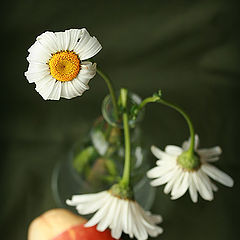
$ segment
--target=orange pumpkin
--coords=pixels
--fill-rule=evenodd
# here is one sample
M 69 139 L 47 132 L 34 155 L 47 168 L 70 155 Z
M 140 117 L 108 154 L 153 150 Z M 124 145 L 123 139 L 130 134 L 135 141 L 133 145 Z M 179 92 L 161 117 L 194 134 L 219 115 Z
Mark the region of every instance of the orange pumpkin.
M 29 227 L 28 234 L 28 240 L 114 240 L 111 236 L 111 232 L 107 229 L 106 231 L 102 232 L 97 231 L 95 225 L 94 227 L 86 228 L 85 229 L 84 224 L 87 220 L 65 209 L 53 209 L 46 212 L 40 216 L 33 220 Z

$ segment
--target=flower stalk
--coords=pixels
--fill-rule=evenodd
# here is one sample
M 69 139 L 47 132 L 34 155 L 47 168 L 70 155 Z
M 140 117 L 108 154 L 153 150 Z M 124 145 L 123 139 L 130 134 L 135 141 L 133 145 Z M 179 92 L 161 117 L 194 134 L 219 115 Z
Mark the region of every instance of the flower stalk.
M 108 88 L 110 96 L 111 96 L 114 112 L 114 116 L 117 121 L 119 115 L 118 114 L 118 107 L 117 103 L 116 96 L 113 85 L 109 77 L 98 68 L 97 67 L 96 71 L 103 79 L 105 82 Z
M 195 137 L 195 133 L 193 125 L 190 118 L 187 114 L 186 112 L 185 112 L 179 107 L 162 99 L 159 99 L 159 101 L 160 103 L 169 107 L 172 108 L 177 111 L 183 116 L 186 121 L 187 122 L 190 134 L 190 145 L 188 150 L 187 151 L 187 152 L 189 156 L 190 157 L 194 156 Z
M 187 154 L 189 157 L 190 158 L 194 156 L 195 137 L 195 133 L 193 125 L 190 118 L 187 114 L 187 113 L 183 111 L 180 107 L 176 106 L 176 105 L 166 101 L 161 98 L 161 92 L 159 89 L 158 93 L 153 94 L 153 96 L 145 98 L 139 105 L 135 110 L 134 114 L 135 118 L 139 112 L 140 111 L 149 103 L 152 103 L 157 102 L 167 106 L 175 110 L 181 114 L 187 122 L 190 134 L 190 139 L 191 137 L 189 149 L 187 150 Z
M 123 116 L 122 114 L 123 120 L 124 135 L 125 145 L 125 158 L 123 174 L 120 184 L 124 184 L 127 188 L 128 187 L 130 186 L 131 176 L 130 178 L 131 172 L 131 152 L 130 133 L 129 124 L 128 120 L 127 105 L 127 97 L 128 93 L 127 89 L 121 89 L 120 92 L 120 97 L 123 110 Z

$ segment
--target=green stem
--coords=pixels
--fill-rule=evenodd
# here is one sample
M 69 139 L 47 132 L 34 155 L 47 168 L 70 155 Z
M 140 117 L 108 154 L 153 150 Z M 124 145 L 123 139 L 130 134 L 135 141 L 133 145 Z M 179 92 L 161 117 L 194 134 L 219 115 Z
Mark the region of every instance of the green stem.
M 113 106 L 114 111 L 114 115 L 117 120 L 118 118 L 118 107 L 115 93 L 113 85 L 109 77 L 107 77 L 107 75 L 102 72 L 99 68 L 97 68 L 97 72 L 103 79 L 107 85 L 111 98 Z
M 146 98 L 139 104 L 138 108 L 138 112 L 149 103 L 151 103 L 156 102 L 160 100 L 160 97 L 158 96 L 153 96 L 151 97 Z
M 120 91 L 120 95 L 122 106 L 124 110 L 123 115 L 123 123 L 124 131 L 125 149 L 125 161 L 124 165 L 123 176 L 121 181 L 124 185 L 129 187 L 130 186 L 131 162 L 131 150 L 130 137 L 130 133 L 128 119 L 128 114 L 126 109 L 127 107 L 127 89 L 121 89 Z
M 188 151 L 189 154 L 192 155 L 194 154 L 195 138 L 194 128 L 189 116 L 180 108 L 177 106 L 164 100 L 160 99 L 159 102 L 174 109 L 180 113 L 185 119 L 188 125 L 190 133 L 191 140 L 190 141 L 190 145 Z

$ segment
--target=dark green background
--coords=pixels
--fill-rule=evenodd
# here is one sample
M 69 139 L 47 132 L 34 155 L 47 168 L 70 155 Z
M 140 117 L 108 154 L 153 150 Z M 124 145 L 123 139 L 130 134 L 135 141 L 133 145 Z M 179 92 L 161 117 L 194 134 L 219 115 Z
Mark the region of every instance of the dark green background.
M 217 165 L 235 179 L 235 185 L 233 189 L 220 186 L 213 202 L 200 200 L 198 204 L 193 204 L 187 195 L 176 201 L 171 201 L 169 197 L 162 193 L 163 187 L 158 188 L 158 193 L 152 211 L 163 215 L 164 221 L 162 225 L 166 232 L 156 239 L 232 240 L 239 239 L 239 176 L 240 167 L 238 134 L 239 128 L 239 79 L 240 73 L 239 64 L 240 60 L 239 43 L 239 5 L 234 0 L 150 1 L 72 1 L 51 1 L 15 0 L 2 4 L 1 91 L 1 103 L 2 107 L 1 122 L 1 208 L 1 239 L 15 239 L 22 240 L 27 238 L 27 228 L 31 220 L 47 210 L 56 206 L 52 196 L 50 183 L 52 171 L 56 163 L 66 157 L 74 142 L 83 136 L 94 120 L 100 113 L 101 102 L 107 91 L 103 81 L 97 75 L 90 83 L 90 90 L 81 97 L 70 100 L 44 101 L 34 89 L 34 84 L 29 84 L 23 74 L 27 67 L 27 50 L 33 43 L 37 35 L 47 30 L 54 31 L 62 31 L 66 29 L 86 27 L 91 34 L 96 36 L 103 45 L 103 49 L 95 58 L 97 62 L 111 77 L 117 87 L 124 86 L 144 97 L 161 88 L 165 98 L 181 105 L 191 116 L 201 140 L 201 147 L 222 146 L 224 153 Z M 186 124 L 180 116 L 171 110 L 155 105 L 148 107 L 142 126 L 146 137 L 154 144 L 162 148 L 168 144 L 181 144 L 188 136 Z

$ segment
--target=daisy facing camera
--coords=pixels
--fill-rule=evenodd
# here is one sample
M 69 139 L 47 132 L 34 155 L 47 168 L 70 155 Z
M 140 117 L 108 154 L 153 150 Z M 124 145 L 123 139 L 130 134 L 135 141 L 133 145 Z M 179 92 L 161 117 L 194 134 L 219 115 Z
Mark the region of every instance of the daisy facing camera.
M 70 99 L 77 96 L 81 96 L 85 91 L 89 89 L 88 83 L 96 75 L 96 64 L 85 60 L 89 59 L 97 54 L 102 49 L 101 45 L 95 37 L 91 37 L 85 28 L 81 29 L 72 29 L 61 32 L 45 32 L 36 38 L 36 42 L 29 48 L 29 54 L 27 58 L 29 65 L 28 69 L 25 75 L 29 83 L 36 83 L 36 91 L 46 100 L 58 100 L 62 98 Z

